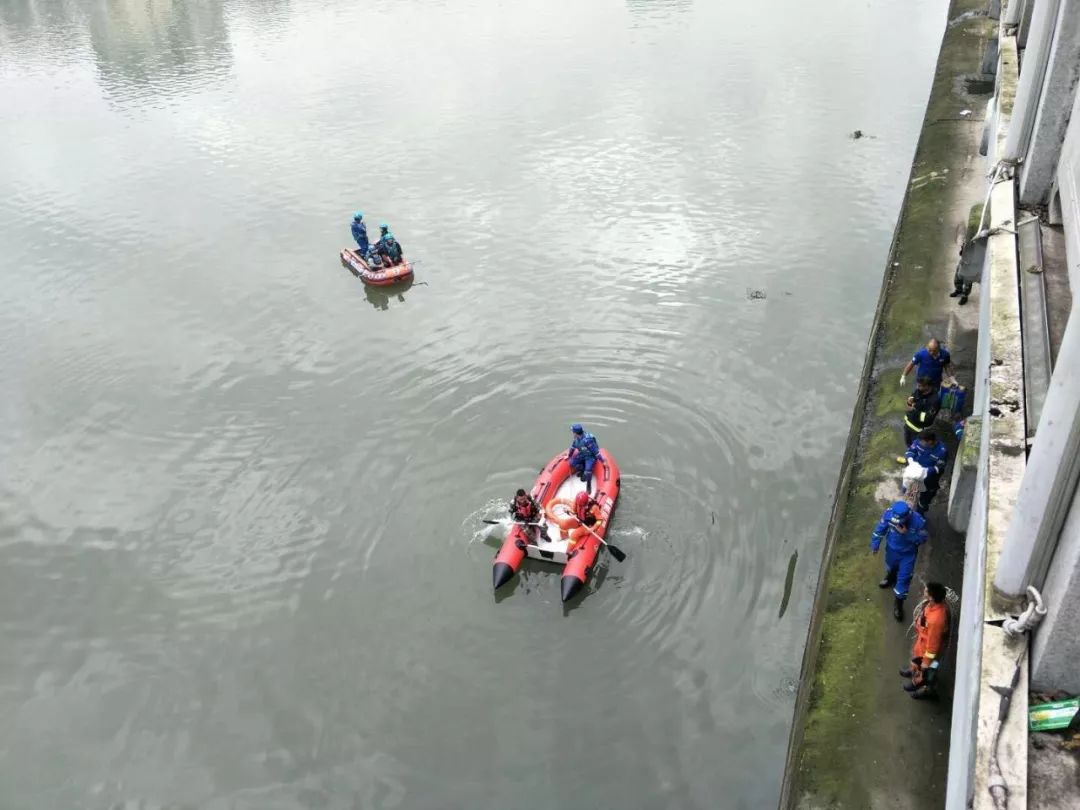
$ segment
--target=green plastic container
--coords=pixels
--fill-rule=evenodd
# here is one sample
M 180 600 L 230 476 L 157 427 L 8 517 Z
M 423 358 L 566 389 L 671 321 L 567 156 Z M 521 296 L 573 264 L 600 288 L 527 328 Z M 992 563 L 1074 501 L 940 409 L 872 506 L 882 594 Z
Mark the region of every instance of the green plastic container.
M 1067 700 L 1047 703 L 1032 706 L 1029 710 L 1029 730 L 1034 731 L 1047 731 L 1067 728 L 1080 708 L 1080 699 L 1075 698 Z

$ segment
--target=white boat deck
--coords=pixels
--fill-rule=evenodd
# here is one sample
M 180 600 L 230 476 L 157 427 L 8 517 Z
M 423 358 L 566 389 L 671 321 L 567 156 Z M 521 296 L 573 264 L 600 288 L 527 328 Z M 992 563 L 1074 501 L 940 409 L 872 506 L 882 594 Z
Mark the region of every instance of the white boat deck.
M 542 527 L 525 527 L 532 543 L 525 548 L 527 557 L 559 564 L 566 564 L 569 540 L 561 537 L 561 532 L 557 525 L 547 524 Z M 578 493 L 584 491 L 586 485 L 574 475 L 570 475 L 558 488 L 550 500 L 565 499 L 572 501 Z M 541 503 L 541 508 L 547 505 Z

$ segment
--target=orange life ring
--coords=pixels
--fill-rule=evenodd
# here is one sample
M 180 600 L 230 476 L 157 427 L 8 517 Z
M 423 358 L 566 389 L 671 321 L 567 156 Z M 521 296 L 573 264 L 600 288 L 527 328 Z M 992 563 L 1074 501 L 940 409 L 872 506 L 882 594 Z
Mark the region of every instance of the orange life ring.
M 573 502 L 565 498 L 558 498 L 550 500 L 543 511 L 549 523 L 556 525 L 564 532 L 580 525 L 573 511 Z M 557 509 L 559 507 L 565 507 L 565 511 Z

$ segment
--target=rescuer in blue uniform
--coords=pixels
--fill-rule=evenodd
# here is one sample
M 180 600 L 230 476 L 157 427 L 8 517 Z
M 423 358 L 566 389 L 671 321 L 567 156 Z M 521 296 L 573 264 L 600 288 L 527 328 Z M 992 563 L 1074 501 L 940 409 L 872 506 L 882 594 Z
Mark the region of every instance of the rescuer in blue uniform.
M 593 468 L 600 455 L 599 445 L 595 437 L 590 433 L 586 432 L 581 424 L 576 423 L 571 426 L 573 439 L 569 449 L 568 456 L 572 471 L 577 473 L 586 486 L 586 491 L 589 491 Z
M 886 545 L 885 558 L 885 577 L 877 584 L 883 589 L 893 585 L 895 597 L 893 614 L 897 621 L 903 621 L 903 603 L 907 596 L 915 565 L 919 546 L 928 540 L 925 521 L 921 515 L 911 510 L 906 502 L 898 501 L 885 510 L 872 535 L 870 543 L 871 553 L 877 554 L 883 539 Z
M 351 228 L 352 235 L 358 246 L 358 251 L 362 258 L 366 258 L 370 249 L 370 244 L 365 223 L 363 221 L 363 211 L 356 211 L 353 216 Z
M 907 376 L 913 369 L 917 369 L 917 378 L 924 376 L 930 378 L 931 384 L 936 388 L 941 386 L 943 375 L 947 373 L 951 375 L 951 356 L 947 348 L 941 346 L 937 339 L 931 338 L 924 347 L 918 350 L 902 371 L 899 385 L 904 386 Z
M 917 440 L 912 443 L 905 454 L 907 459 L 912 460 L 928 470 L 924 482 L 924 489 L 919 495 L 917 510 L 920 514 L 924 514 L 938 491 L 940 486 L 940 477 L 944 470 L 947 462 L 948 451 L 944 443 L 939 440 L 935 431 L 927 429 L 922 432 Z
M 403 251 L 401 246 L 390 231 L 388 224 L 382 223 L 380 226 L 380 238 L 375 246 L 375 250 L 387 265 L 395 265 L 400 263 L 403 257 Z

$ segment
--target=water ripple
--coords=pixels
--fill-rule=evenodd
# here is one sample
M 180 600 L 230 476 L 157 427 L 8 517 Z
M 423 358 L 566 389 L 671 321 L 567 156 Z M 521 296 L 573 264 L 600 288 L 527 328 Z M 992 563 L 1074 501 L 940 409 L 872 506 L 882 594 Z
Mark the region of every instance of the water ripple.
M 774 805 L 792 699 L 785 687 L 804 636 L 820 540 L 885 253 L 931 75 L 941 19 L 938 4 L 800 6 L 641 0 L 602 4 L 395 1 L 213 0 L 198 3 L 11 0 L 0 5 L 0 109 L 17 111 L 0 125 L 0 385 L 0 629 L 8 667 L 0 675 L 4 767 L 20 774 L 13 807 L 516 807 L 712 807 L 718 794 L 746 807 Z M 490 594 L 492 539 L 479 530 L 567 439 L 571 421 L 584 421 L 618 459 L 625 477 L 611 537 L 630 557 L 603 561 L 584 598 L 563 607 L 555 568 L 529 562 L 503 594 Z M 336 260 L 356 207 L 390 223 L 419 268 L 410 289 L 368 290 Z M 778 618 L 788 560 L 799 551 L 788 609 Z M 856 127 L 879 136 L 854 143 L 845 135 Z

